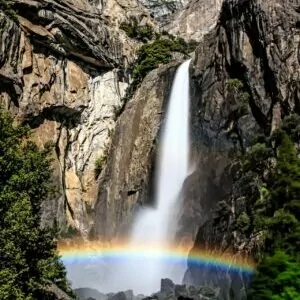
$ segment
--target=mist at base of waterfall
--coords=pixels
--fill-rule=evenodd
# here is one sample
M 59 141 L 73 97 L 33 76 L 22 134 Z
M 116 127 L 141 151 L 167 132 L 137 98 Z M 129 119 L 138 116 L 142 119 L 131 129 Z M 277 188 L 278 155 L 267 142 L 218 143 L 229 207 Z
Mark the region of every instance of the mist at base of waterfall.
M 160 290 L 161 278 L 171 278 L 174 283 L 180 284 L 182 281 L 184 273 L 187 267 L 186 262 L 180 261 L 163 261 L 157 258 L 145 257 L 131 258 L 133 257 L 124 257 L 120 259 L 106 260 L 95 260 L 91 259 L 85 263 L 79 262 L 78 263 L 74 262 L 70 265 L 66 265 L 68 273 L 68 277 L 72 284 L 73 289 L 85 287 L 93 288 L 105 294 L 110 293 L 115 293 L 120 291 L 133 290 L 135 295 L 141 294 L 146 295 L 150 295 Z M 158 275 L 156 269 L 158 265 L 161 271 Z

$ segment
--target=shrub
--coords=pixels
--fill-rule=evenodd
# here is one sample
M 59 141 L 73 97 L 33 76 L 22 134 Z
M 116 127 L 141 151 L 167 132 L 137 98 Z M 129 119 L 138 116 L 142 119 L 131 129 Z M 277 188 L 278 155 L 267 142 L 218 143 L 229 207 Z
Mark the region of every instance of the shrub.
M 238 229 L 242 232 L 246 232 L 249 229 L 251 220 L 250 221 L 250 217 L 245 213 L 247 212 L 243 212 L 242 215 L 241 213 L 237 219 L 237 223 L 236 221 Z
M 137 20 L 135 19 L 131 19 L 129 23 L 125 23 L 125 22 L 121 24 L 120 29 L 124 30 L 129 37 L 138 40 L 136 41 L 146 42 L 150 40 L 154 37 L 154 32 L 153 28 L 149 24 L 143 25 L 138 25 Z
M 138 53 L 138 57 L 135 63 L 135 67 L 133 71 L 133 77 L 137 82 L 141 82 L 144 77 L 152 70 L 156 68 L 161 64 L 165 64 L 170 62 L 172 58 L 172 52 L 178 52 L 182 53 L 186 56 L 188 54 L 190 49 L 187 43 L 181 38 L 169 39 L 163 38 L 159 38 L 152 42 L 144 45 L 139 49 Z
M 2 11 L 9 17 L 14 21 L 17 23 L 19 22 L 17 16 L 16 12 L 15 11 L 12 7 L 12 4 L 10 0 L 0 0 L 0 11 Z
M 97 158 L 95 162 L 94 173 L 95 178 L 96 180 L 99 176 L 102 170 L 107 158 L 107 153 L 105 152 L 102 156 Z

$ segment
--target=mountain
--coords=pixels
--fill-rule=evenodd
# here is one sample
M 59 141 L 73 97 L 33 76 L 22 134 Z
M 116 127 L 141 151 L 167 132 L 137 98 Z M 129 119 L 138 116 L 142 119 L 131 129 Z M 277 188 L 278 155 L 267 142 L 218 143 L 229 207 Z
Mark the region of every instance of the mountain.
M 280 128 L 283 120 L 293 114 L 300 114 L 299 50 L 300 5 L 298 0 L 197 0 L 187 1 L 85 0 L 8 0 L 10 9 L 0 4 L 0 103 L 13 114 L 16 120 L 29 125 L 34 130 L 34 140 L 42 147 L 47 141 L 54 144 L 53 180 L 58 187 L 56 196 L 43 203 L 42 214 L 43 224 L 59 226 L 63 238 L 79 236 L 85 239 L 99 237 L 109 239 L 126 234 L 136 212 L 142 204 L 152 204 L 157 144 L 171 85 L 177 66 L 185 59 L 192 57 L 190 67 L 191 89 L 191 163 L 193 170 L 185 181 L 183 190 L 184 202 L 180 215 L 177 241 L 192 244 L 192 251 L 200 248 L 209 251 L 227 251 L 249 257 L 257 254 L 257 246 L 262 241 L 251 233 L 241 234 L 235 227 L 238 218 L 248 205 L 241 197 L 234 171 L 236 159 L 244 154 L 258 135 L 269 137 Z M 205 285 L 224 283 L 224 300 L 231 293 L 239 296 L 248 280 L 239 275 L 235 278 L 214 277 L 189 266 L 184 278 L 185 283 Z M 225 217 L 221 218 L 215 210 L 224 205 Z M 160 51 L 166 56 L 160 61 L 153 53 Z M 143 55 L 154 56 L 150 63 L 142 59 Z M 163 39 L 173 40 L 165 45 Z

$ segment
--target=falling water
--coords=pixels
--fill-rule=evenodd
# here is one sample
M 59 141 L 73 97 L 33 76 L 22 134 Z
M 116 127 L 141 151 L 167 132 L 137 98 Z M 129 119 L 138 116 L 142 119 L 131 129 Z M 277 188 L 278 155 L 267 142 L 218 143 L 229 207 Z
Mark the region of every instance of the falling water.
M 172 243 L 176 229 L 176 213 L 180 205 L 180 193 L 184 181 L 188 173 L 189 149 L 189 67 L 190 61 L 186 61 L 178 68 L 173 83 L 165 120 L 162 130 L 157 169 L 155 199 L 156 208 L 142 208 L 134 222 L 129 246 L 133 248 L 144 247 L 158 247 L 162 249 Z M 103 265 L 101 268 L 105 268 L 105 279 L 101 278 L 102 284 L 92 286 L 103 292 L 114 292 L 123 290 L 132 289 L 135 294 L 140 293 L 147 295 L 159 290 L 161 278 L 170 278 L 175 282 L 180 283 L 186 266 L 181 265 L 176 267 L 172 263 L 167 263 L 160 258 L 150 256 L 144 257 L 126 257 L 122 260 L 107 268 Z
M 169 225 L 174 212 L 175 207 L 183 182 L 187 175 L 188 169 L 189 143 L 188 131 L 189 119 L 189 74 L 188 76 L 189 61 L 185 61 L 178 69 L 175 76 L 167 109 L 166 119 L 163 128 L 159 153 L 157 178 L 156 187 L 156 201 L 157 207 L 154 209 L 149 209 L 142 212 L 135 222 L 132 235 L 132 243 L 136 244 L 141 243 L 148 243 L 161 246 L 165 243 L 168 244 L 171 238 Z
M 161 137 L 161 143 L 159 151 L 158 168 L 156 186 L 156 208 L 141 211 L 134 224 L 131 240 L 131 245 L 149 245 L 149 247 L 155 246 L 160 248 L 167 247 L 172 242 L 176 228 L 173 221 L 179 204 L 179 197 L 182 185 L 188 173 L 189 149 L 189 67 L 190 61 L 185 61 L 178 69 L 175 76 L 167 109 L 166 118 Z M 151 259 L 145 261 L 143 265 L 144 272 L 136 283 L 139 292 L 152 292 L 159 289 L 160 279 L 166 277 L 178 280 L 175 270 L 165 266 L 163 262 L 157 259 L 153 262 Z
M 134 222 L 130 243 L 133 248 L 141 246 L 158 247 L 161 249 L 172 242 L 176 224 L 173 221 L 179 201 L 180 192 L 188 171 L 189 149 L 189 72 L 189 61 L 185 61 L 178 69 L 175 76 L 169 101 L 164 125 L 162 129 L 161 142 L 159 152 L 157 177 L 156 186 L 155 208 L 146 208 L 141 211 Z M 159 290 L 160 279 L 166 277 L 171 278 L 175 281 L 180 281 L 183 272 L 182 268 L 176 272 L 174 268 L 165 265 L 165 262 L 160 259 L 148 257 L 141 262 L 128 260 L 123 268 L 127 288 L 131 288 L 136 292 L 147 294 Z

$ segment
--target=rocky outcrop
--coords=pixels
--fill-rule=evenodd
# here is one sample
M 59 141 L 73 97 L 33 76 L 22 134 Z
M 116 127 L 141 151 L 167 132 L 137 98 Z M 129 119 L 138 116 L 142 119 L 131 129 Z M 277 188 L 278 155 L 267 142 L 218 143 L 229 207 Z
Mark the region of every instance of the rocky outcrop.
M 194 299 L 201 300 L 216 300 L 220 299 L 218 291 L 210 288 L 198 286 L 190 286 L 174 284 L 170 279 L 164 278 L 166 279 L 161 279 L 161 286 L 159 291 L 147 297 L 143 295 L 134 295 L 132 290 L 127 290 L 129 291 L 107 294 L 102 294 L 98 291 L 93 289 L 86 288 L 76 289 L 75 291 L 80 300 L 87 300 L 91 299 L 98 300 L 149 300 L 153 299 L 186 300 Z
M 56 300 L 74 300 L 74 298 L 68 295 L 56 285 L 54 283 L 50 282 L 42 288 L 43 292 L 45 293 L 43 297 L 47 297 L 47 299 Z
M 55 218 L 61 226 L 65 227 L 67 221 L 86 237 L 93 220 L 89 216 L 96 199 L 97 185 L 94 172 L 96 159 L 105 160 L 106 154 L 117 117 L 124 103 L 123 98 L 129 81 L 126 71 L 127 66 L 133 61 L 138 44 L 127 36 L 118 26 L 105 16 L 104 8 L 97 8 L 90 2 L 84 0 L 62 1 L 47 0 L 39 1 L 21 1 L 15 0 L 11 8 L 17 12 L 18 23 L 0 10 L 0 101 L 3 106 L 11 110 L 18 120 L 30 125 L 34 130 L 33 139 L 40 145 L 50 141 L 54 146 L 54 181 L 58 191 L 56 199 L 51 199 L 43 205 L 43 224 L 51 224 Z M 132 9 L 139 18 L 151 22 L 149 15 L 137 2 L 129 1 L 126 7 L 119 5 L 115 13 L 128 19 L 128 6 L 135 5 Z M 124 13 L 120 14 L 122 8 Z
M 203 167 L 203 155 L 199 163 L 197 159 L 197 153 L 203 153 L 203 147 L 207 147 L 212 153 L 216 153 L 214 158 L 210 155 L 209 161 L 215 163 L 223 156 L 224 167 L 226 160 L 234 150 L 234 143 L 230 137 L 230 133 L 234 122 L 238 128 L 239 151 L 243 151 L 248 142 L 252 140 L 254 135 L 261 133 L 268 134 L 279 125 L 283 116 L 292 112 L 299 113 L 300 78 L 299 69 L 300 34 L 299 25 L 300 18 L 298 1 L 273 0 L 268 2 L 250 0 L 244 1 L 226 0 L 223 5 L 217 27 L 207 35 L 197 49 L 193 65 L 192 86 L 192 96 L 194 108 L 192 116 L 193 136 L 193 159 L 195 159 L 196 170 L 190 177 L 186 183 L 185 189 L 190 192 L 194 190 L 194 195 L 204 195 L 194 186 L 199 177 L 198 173 Z M 208 210 L 207 222 L 199 222 L 199 229 L 190 233 L 195 240 L 194 250 L 200 249 L 226 251 L 247 255 L 251 255 L 251 246 L 253 241 L 240 239 L 236 234 L 230 223 L 213 223 L 212 217 Z M 243 83 L 245 92 L 249 94 L 249 109 L 247 114 L 237 118 L 235 112 L 236 106 L 232 104 L 226 90 L 226 81 L 230 78 L 237 78 Z M 223 280 L 225 293 L 222 299 L 228 299 L 230 289 L 233 299 L 241 299 L 246 279 L 238 274 L 236 278 L 220 276 L 213 284 L 218 285 Z M 230 178 L 223 178 L 226 174 L 223 168 L 215 178 L 220 180 L 217 186 L 221 185 L 224 190 L 218 195 L 198 198 L 200 207 L 213 206 L 227 194 L 231 192 Z M 201 270 L 190 266 L 185 277 L 185 281 L 194 284 L 212 284 L 210 271 Z M 234 214 L 236 210 L 235 203 L 231 201 L 229 209 L 230 214 Z M 206 192 L 211 185 L 211 180 L 205 186 Z
M 194 299 L 203 300 L 207 300 L 211 299 L 216 300 L 220 299 L 218 291 L 207 287 L 199 286 L 191 286 L 174 284 L 169 278 L 161 279 L 161 286 L 160 291 L 143 300 L 157 299 L 184 300 Z
M 169 21 L 169 17 L 173 14 L 182 9 L 187 2 L 189 1 L 185 0 L 171 0 L 167 1 L 163 0 L 139 0 L 150 12 L 153 16 L 156 19 L 162 24 Z
M 153 200 L 150 193 L 153 190 L 152 185 L 152 177 L 154 173 L 154 166 L 156 150 L 157 138 L 164 111 L 164 105 L 168 98 L 173 77 L 177 65 L 172 64 L 153 71 L 147 75 L 142 84 L 133 97 L 127 104 L 124 111 L 118 120 L 114 135 L 106 168 L 103 171 L 99 183 L 99 190 L 97 203 L 95 209 L 95 233 L 97 237 L 101 237 L 112 238 L 118 233 L 126 231 L 127 225 L 131 224 L 132 217 L 139 204 L 150 202 Z
M 154 28 L 154 29 L 158 30 L 158 25 L 156 21 L 150 16 L 150 12 L 141 4 L 139 0 L 107 0 L 103 1 L 98 1 L 98 7 L 103 15 L 108 19 L 110 24 L 116 26 L 114 27 L 119 28 L 122 23 L 129 23 L 129 21 L 133 19 L 137 21 L 138 24 L 143 25 L 147 24 Z
M 224 0 L 191 0 L 193 1 L 188 1 L 184 7 L 171 16 L 167 23 L 164 27 L 165 30 L 174 35 L 178 35 L 182 37 L 187 41 L 191 40 L 200 41 L 203 37 L 206 34 L 213 29 L 216 25 L 219 15 L 223 1 Z

